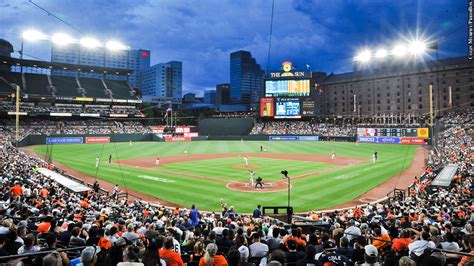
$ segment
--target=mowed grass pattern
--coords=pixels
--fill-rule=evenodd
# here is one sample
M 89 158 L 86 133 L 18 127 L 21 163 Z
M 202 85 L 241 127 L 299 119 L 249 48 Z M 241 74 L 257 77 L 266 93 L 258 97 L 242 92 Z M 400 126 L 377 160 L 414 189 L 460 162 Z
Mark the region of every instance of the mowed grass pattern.
M 96 176 L 95 160 L 96 156 L 101 156 L 101 164 L 96 177 L 178 204 L 188 206 L 194 203 L 201 209 L 216 211 L 220 209 L 219 201 L 222 197 L 227 203 L 235 206 L 239 212 L 251 212 L 258 203 L 264 206 L 286 206 L 287 198 L 287 191 L 262 193 L 240 192 L 228 189 L 226 183 L 183 175 L 178 173 L 188 173 L 244 182 L 248 180 L 248 171 L 229 167 L 235 164 L 243 164 L 243 159 L 235 157 L 169 164 L 154 169 L 146 169 L 106 163 L 111 153 L 114 160 L 172 155 L 182 155 L 185 149 L 191 154 L 254 153 L 259 151 L 261 146 L 267 147 L 269 153 L 302 154 L 323 154 L 329 157 L 332 150 L 336 150 L 338 156 L 346 156 L 370 160 L 372 153 L 377 150 L 379 158 L 376 164 L 368 162 L 292 180 L 292 205 L 296 211 L 305 211 L 330 207 L 350 201 L 388 179 L 400 173 L 410 165 L 417 147 L 409 145 L 358 144 L 341 142 L 308 142 L 214 141 L 200 141 L 198 142 L 172 143 L 154 142 L 125 143 L 58 145 L 53 146 L 53 160 L 57 161 L 90 176 Z M 325 169 L 333 166 L 323 163 L 261 158 L 251 158 L 250 163 L 259 163 L 263 168 L 254 170 L 267 180 L 278 180 L 281 169 L 287 169 L 293 176 Z M 41 154 L 45 153 L 46 145 L 33 147 L 35 151 Z M 174 173 L 167 173 L 156 171 L 161 169 Z
M 156 167 L 156 169 L 174 172 L 182 173 L 185 168 L 186 173 L 202 176 L 206 176 L 224 180 L 248 182 L 250 169 L 240 169 L 232 167 L 237 165 L 244 166 L 243 158 L 239 157 L 230 157 L 228 158 L 213 159 L 201 161 L 197 164 L 196 161 L 191 161 L 179 163 L 172 163 Z M 292 169 L 292 175 L 296 176 L 334 167 L 336 166 L 323 163 L 312 162 L 292 160 L 273 159 L 265 158 L 249 158 L 249 166 L 257 165 L 261 168 L 251 170 L 255 172 L 256 177 L 261 176 L 266 181 L 273 181 L 282 179 L 281 172 L 282 169 Z

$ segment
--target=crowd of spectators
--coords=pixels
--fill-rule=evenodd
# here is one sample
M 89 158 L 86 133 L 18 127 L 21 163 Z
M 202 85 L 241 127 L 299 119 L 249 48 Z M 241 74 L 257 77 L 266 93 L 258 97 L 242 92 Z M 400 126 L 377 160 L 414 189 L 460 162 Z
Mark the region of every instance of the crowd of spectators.
M 138 121 L 128 121 L 106 120 L 63 120 L 59 121 L 45 120 L 32 120 L 27 122 L 23 121 L 20 125 L 20 135 L 22 138 L 28 135 L 42 135 L 65 134 L 105 134 L 118 133 L 122 134 L 133 133 L 139 133 L 141 134 L 152 133 L 152 130 Z M 12 121 L 3 125 L 3 129 L 7 132 L 14 135 L 15 131 L 15 126 Z
M 311 135 L 334 136 L 355 136 L 355 130 L 350 124 L 344 125 L 333 124 L 327 123 L 318 123 L 312 120 L 313 121 L 279 121 L 257 122 L 254 123 L 254 126 L 250 134 L 253 135 L 263 134 L 266 135 Z
M 140 116 L 144 115 L 135 106 L 129 105 L 120 106 L 100 105 L 93 105 L 71 104 L 57 104 L 53 105 L 48 103 L 36 103 L 38 104 L 25 102 L 20 104 L 20 112 L 25 112 L 31 115 L 45 114 L 48 115 L 51 113 L 59 113 L 82 114 L 96 114 L 102 116 L 108 117 L 112 115 L 127 115 L 131 117 Z M 16 108 L 15 104 L 11 102 L 0 102 L 0 112 L 15 112 Z
M 472 187 L 471 138 L 473 131 L 464 124 L 458 124 L 449 128 L 439 136 L 437 149 L 433 152 L 436 159 L 427 166 L 425 173 L 415 178 L 406 198 L 392 198 L 376 204 L 367 204 L 341 211 L 307 213 L 308 219 L 318 223 L 305 232 L 297 225 L 287 225 L 262 215 L 259 206 L 249 215 L 237 214 L 238 208 L 221 201 L 222 213 L 201 212 L 194 204 L 188 208 L 172 208 L 105 195 L 93 190 L 86 193 L 73 193 L 40 174 L 36 168 L 46 165 L 38 159 L 31 157 L 11 145 L 9 134 L 0 136 L 0 187 L 1 191 L 0 214 L 0 256 L 25 255 L 21 258 L 0 257 L 0 263 L 8 262 L 14 265 L 101 265 L 153 265 L 168 266 L 197 265 L 203 266 L 246 265 L 424 265 L 472 265 L 474 261 L 474 251 Z M 454 163 L 460 166 L 455 179 L 449 187 L 430 187 L 430 183 L 445 163 Z M 57 250 L 76 246 L 78 250 Z M 458 255 L 452 251 L 465 252 Z

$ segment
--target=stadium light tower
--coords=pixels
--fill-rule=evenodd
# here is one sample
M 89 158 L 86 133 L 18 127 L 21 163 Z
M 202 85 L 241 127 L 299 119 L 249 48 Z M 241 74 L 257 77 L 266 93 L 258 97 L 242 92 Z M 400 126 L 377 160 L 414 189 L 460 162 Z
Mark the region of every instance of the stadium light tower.
M 378 58 L 383 58 L 387 56 L 388 54 L 387 50 L 382 48 L 378 50 L 377 49 L 375 56 Z
M 55 44 L 59 46 L 64 46 L 69 44 L 74 43 L 74 39 L 69 35 L 64 33 L 56 33 L 51 37 L 51 41 Z
M 407 49 L 405 45 L 401 44 L 400 44 L 398 45 L 397 45 L 393 48 L 391 53 L 395 56 L 400 57 L 405 56 L 407 52 Z
M 102 46 L 102 44 L 97 40 L 93 38 L 87 37 L 80 39 L 80 44 L 85 47 L 87 48 L 94 49 L 94 48 Z
M 130 48 L 117 41 L 113 40 L 110 41 L 108 41 L 105 45 L 106 48 L 112 51 L 124 50 L 128 50 Z
M 354 60 L 359 61 L 365 63 L 370 61 L 372 56 L 371 51 L 369 50 L 363 50 L 365 51 L 361 51 L 354 59 Z

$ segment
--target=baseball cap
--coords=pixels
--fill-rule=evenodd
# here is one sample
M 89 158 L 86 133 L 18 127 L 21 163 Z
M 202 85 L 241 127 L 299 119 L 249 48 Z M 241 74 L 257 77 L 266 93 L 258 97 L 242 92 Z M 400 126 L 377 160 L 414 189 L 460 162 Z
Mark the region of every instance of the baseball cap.
M 323 248 L 324 250 L 328 250 L 335 249 L 336 247 L 335 243 L 334 243 L 331 241 L 325 241 L 323 244 Z
M 249 251 L 248 247 L 247 247 L 243 245 L 239 247 L 238 250 L 240 253 L 240 257 L 243 258 L 248 258 L 249 256 Z
M 81 258 L 81 262 L 89 262 L 93 261 L 95 255 L 101 251 L 100 247 L 98 246 L 94 246 L 96 247 L 89 246 L 82 250 L 80 258 Z
M 378 255 L 378 251 L 376 247 L 372 245 L 367 245 L 363 248 L 365 249 L 365 253 L 370 257 L 377 257 Z

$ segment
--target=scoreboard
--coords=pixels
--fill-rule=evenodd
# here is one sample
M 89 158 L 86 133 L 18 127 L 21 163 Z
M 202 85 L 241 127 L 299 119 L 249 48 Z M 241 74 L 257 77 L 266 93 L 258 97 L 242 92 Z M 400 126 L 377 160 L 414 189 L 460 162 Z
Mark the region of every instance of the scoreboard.
M 429 132 L 428 128 L 357 128 L 357 136 L 372 137 L 406 137 L 423 138 L 427 138 Z

